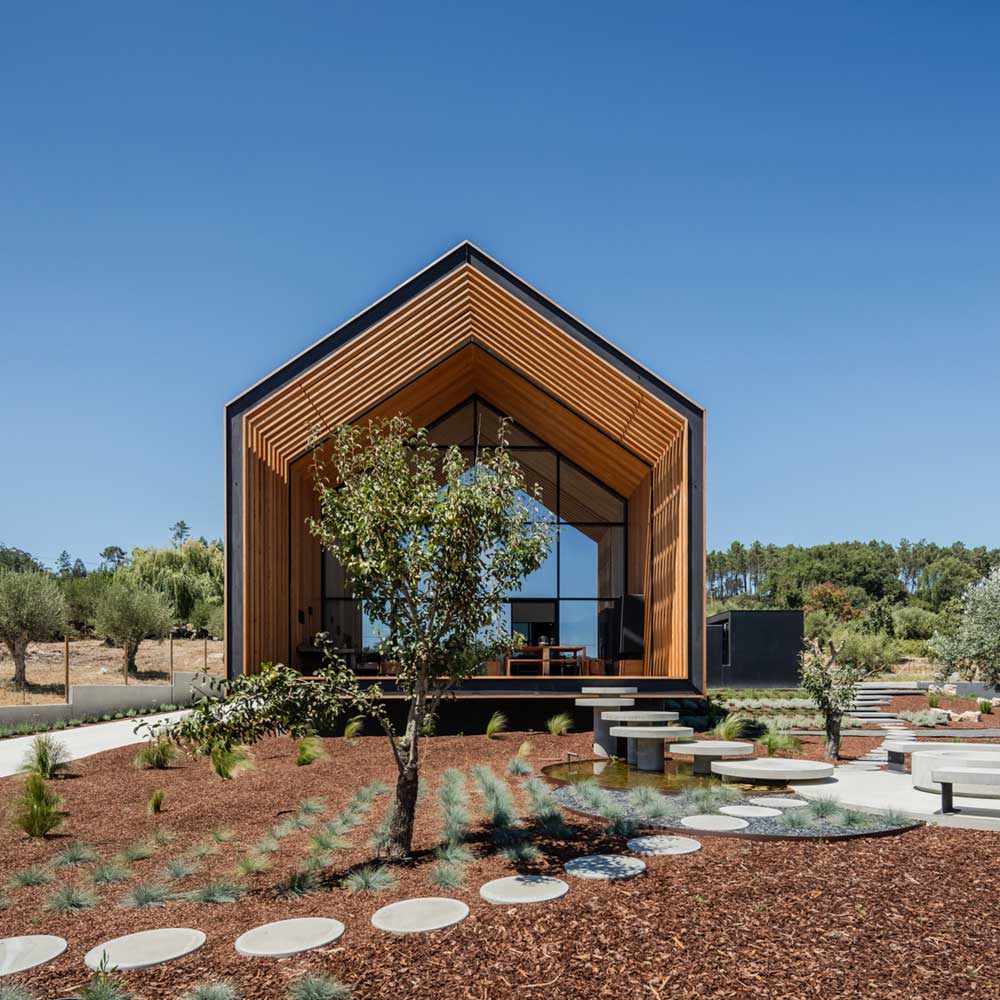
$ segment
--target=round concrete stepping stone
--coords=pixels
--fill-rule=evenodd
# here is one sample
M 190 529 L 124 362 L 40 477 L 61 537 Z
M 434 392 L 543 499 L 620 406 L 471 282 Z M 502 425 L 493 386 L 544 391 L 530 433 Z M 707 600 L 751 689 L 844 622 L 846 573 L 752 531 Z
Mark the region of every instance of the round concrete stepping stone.
M 64 952 L 68 946 L 66 940 L 60 937 L 51 935 L 29 935 L 11 937 L 0 939 L 0 976 L 10 975 L 30 969 L 53 960 Z
M 566 872 L 576 877 L 591 880 L 620 880 L 634 877 L 645 871 L 646 867 L 645 863 L 639 859 L 620 855 L 589 855 L 573 859 L 564 866 Z
M 401 901 L 382 907 L 372 916 L 371 921 L 375 927 L 388 933 L 403 934 L 429 932 L 445 928 L 463 920 L 469 914 L 469 907 L 460 900 L 444 897 L 423 897 Z
M 107 966 L 123 970 L 148 967 L 179 958 L 200 948 L 206 940 L 206 934 L 199 930 L 184 928 L 166 928 L 133 933 L 113 939 L 95 947 L 85 955 L 84 962 L 91 970 L 98 970 L 106 957 Z
M 716 761 L 711 763 L 711 771 L 717 775 L 754 780 L 769 780 L 786 782 L 818 780 L 833 776 L 834 764 L 818 761 L 781 758 L 754 758 L 746 761 Z
M 782 814 L 782 810 L 770 807 L 755 805 L 731 805 L 718 808 L 720 813 L 726 815 L 744 819 L 775 817 Z
M 809 804 L 805 800 L 794 798 L 786 798 L 778 796 L 756 796 L 749 799 L 750 804 L 782 810 L 807 806 Z
M 236 940 L 235 949 L 239 954 L 257 957 L 282 957 L 321 947 L 336 941 L 345 931 L 344 923 L 331 918 L 305 917 L 287 919 L 262 925 L 247 931 Z
M 701 849 L 701 843 L 697 840 L 688 837 L 667 835 L 649 835 L 628 840 L 627 846 L 629 850 L 642 855 L 655 856 L 680 855 L 693 853 Z
M 702 814 L 681 818 L 681 824 L 689 828 L 709 832 L 729 832 L 744 829 L 749 825 L 745 820 L 730 816 L 710 814 Z
M 501 905 L 518 905 L 544 902 L 559 898 L 569 892 L 569 885 L 564 880 L 545 876 L 521 875 L 496 879 L 484 884 L 480 890 L 481 897 L 492 904 Z

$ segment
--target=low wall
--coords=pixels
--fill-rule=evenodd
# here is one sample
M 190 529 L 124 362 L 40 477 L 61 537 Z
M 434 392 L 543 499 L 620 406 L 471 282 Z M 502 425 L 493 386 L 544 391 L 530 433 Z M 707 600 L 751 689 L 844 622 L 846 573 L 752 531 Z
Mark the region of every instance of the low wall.
M 0 726 L 12 726 L 29 722 L 51 722 L 88 719 L 132 710 L 154 711 L 164 704 L 182 706 L 191 704 L 195 698 L 212 694 L 203 674 L 190 672 L 175 672 L 173 684 L 120 684 L 70 685 L 68 703 L 30 705 L 0 706 Z

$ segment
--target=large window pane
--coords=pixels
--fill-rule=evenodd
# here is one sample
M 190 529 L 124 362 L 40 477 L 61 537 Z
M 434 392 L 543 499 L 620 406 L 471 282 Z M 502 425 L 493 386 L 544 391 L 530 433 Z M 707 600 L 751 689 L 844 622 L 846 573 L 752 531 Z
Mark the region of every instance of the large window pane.
M 560 505 L 559 512 L 561 520 L 569 522 L 625 522 L 625 504 L 619 497 L 567 460 L 560 458 Z
M 337 649 L 353 649 L 356 653 L 375 652 L 382 638 L 387 634 L 388 630 L 385 626 L 371 619 L 364 610 L 360 602 L 352 600 L 326 600 L 324 604 L 324 630 L 330 634 Z
M 588 601 L 562 600 L 559 607 L 559 645 L 570 646 L 585 646 L 587 657 L 596 657 L 598 653 L 598 615 L 599 601 Z
M 558 565 L 557 546 L 554 540 L 548 557 L 539 569 L 527 576 L 522 582 L 520 589 L 513 590 L 509 596 L 527 598 L 553 598 L 557 596 L 557 569 Z
M 564 525 L 560 525 L 560 596 L 582 598 L 611 598 L 619 596 L 624 592 L 624 530 L 621 526 L 601 525 Z
M 503 415 L 489 404 L 479 399 L 477 409 L 477 414 L 479 442 L 481 446 L 493 446 L 497 444 L 499 439 L 498 432 Z M 506 429 L 506 435 L 508 443 L 511 447 L 520 446 L 540 446 L 542 442 L 515 423 L 508 421 Z
M 342 565 L 328 552 L 323 551 L 323 582 L 324 590 L 323 597 L 328 598 L 343 598 L 352 596 Z
M 428 427 L 428 438 L 432 443 L 440 445 L 470 445 L 474 443 L 473 424 L 473 401 L 470 400 L 454 411 Z
M 536 450 L 511 448 L 511 457 L 519 463 L 526 485 L 530 488 L 537 484 L 541 488 L 540 505 L 529 492 L 522 497 L 535 513 L 535 520 L 555 521 L 556 517 L 556 492 L 557 460 L 554 452 L 547 450 Z

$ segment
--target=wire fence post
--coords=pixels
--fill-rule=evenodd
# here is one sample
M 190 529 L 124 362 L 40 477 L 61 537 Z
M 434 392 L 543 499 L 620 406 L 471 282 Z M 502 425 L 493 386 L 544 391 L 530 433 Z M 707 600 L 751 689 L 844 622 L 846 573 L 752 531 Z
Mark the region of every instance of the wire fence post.
M 65 700 L 68 705 L 70 699 L 70 640 L 68 634 L 64 634 L 64 678 Z

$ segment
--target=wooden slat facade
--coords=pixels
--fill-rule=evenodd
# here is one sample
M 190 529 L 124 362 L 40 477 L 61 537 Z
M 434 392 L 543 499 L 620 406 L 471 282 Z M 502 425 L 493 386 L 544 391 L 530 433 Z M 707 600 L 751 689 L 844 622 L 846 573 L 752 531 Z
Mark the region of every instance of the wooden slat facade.
M 700 505 L 702 458 L 692 467 L 688 443 L 694 428 L 700 436 L 701 410 L 687 401 L 675 404 L 670 389 L 600 340 L 596 351 L 556 306 L 542 310 L 532 300 L 533 291 L 507 272 L 495 281 L 496 263 L 468 253 L 372 323 L 298 371 L 276 373 L 227 410 L 231 446 L 241 452 L 230 456 L 227 557 L 239 551 L 238 571 L 227 567 L 227 607 L 240 633 L 231 669 L 254 671 L 262 661 L 286 661 L 296 646 L 317 632 L 321 622 L 320 553 L 304 522 L 316 509 L 308 444 L 317 432 L 369 417 L 404 413 L 417 425 L 429 424 L 472 395 L 481 397 L 628 500 L 627 592 L 646 594 L 646 659 L 627 668 L 655 678 L 688 679 L 700 689 L 701 640 L 693 656 L 690 635 L 702 607 L 702 571 L 693 590 L 691 569 L 704 554 L 703 518 L 699 516 L 692 538 L 690 496 L 696 479 Z

